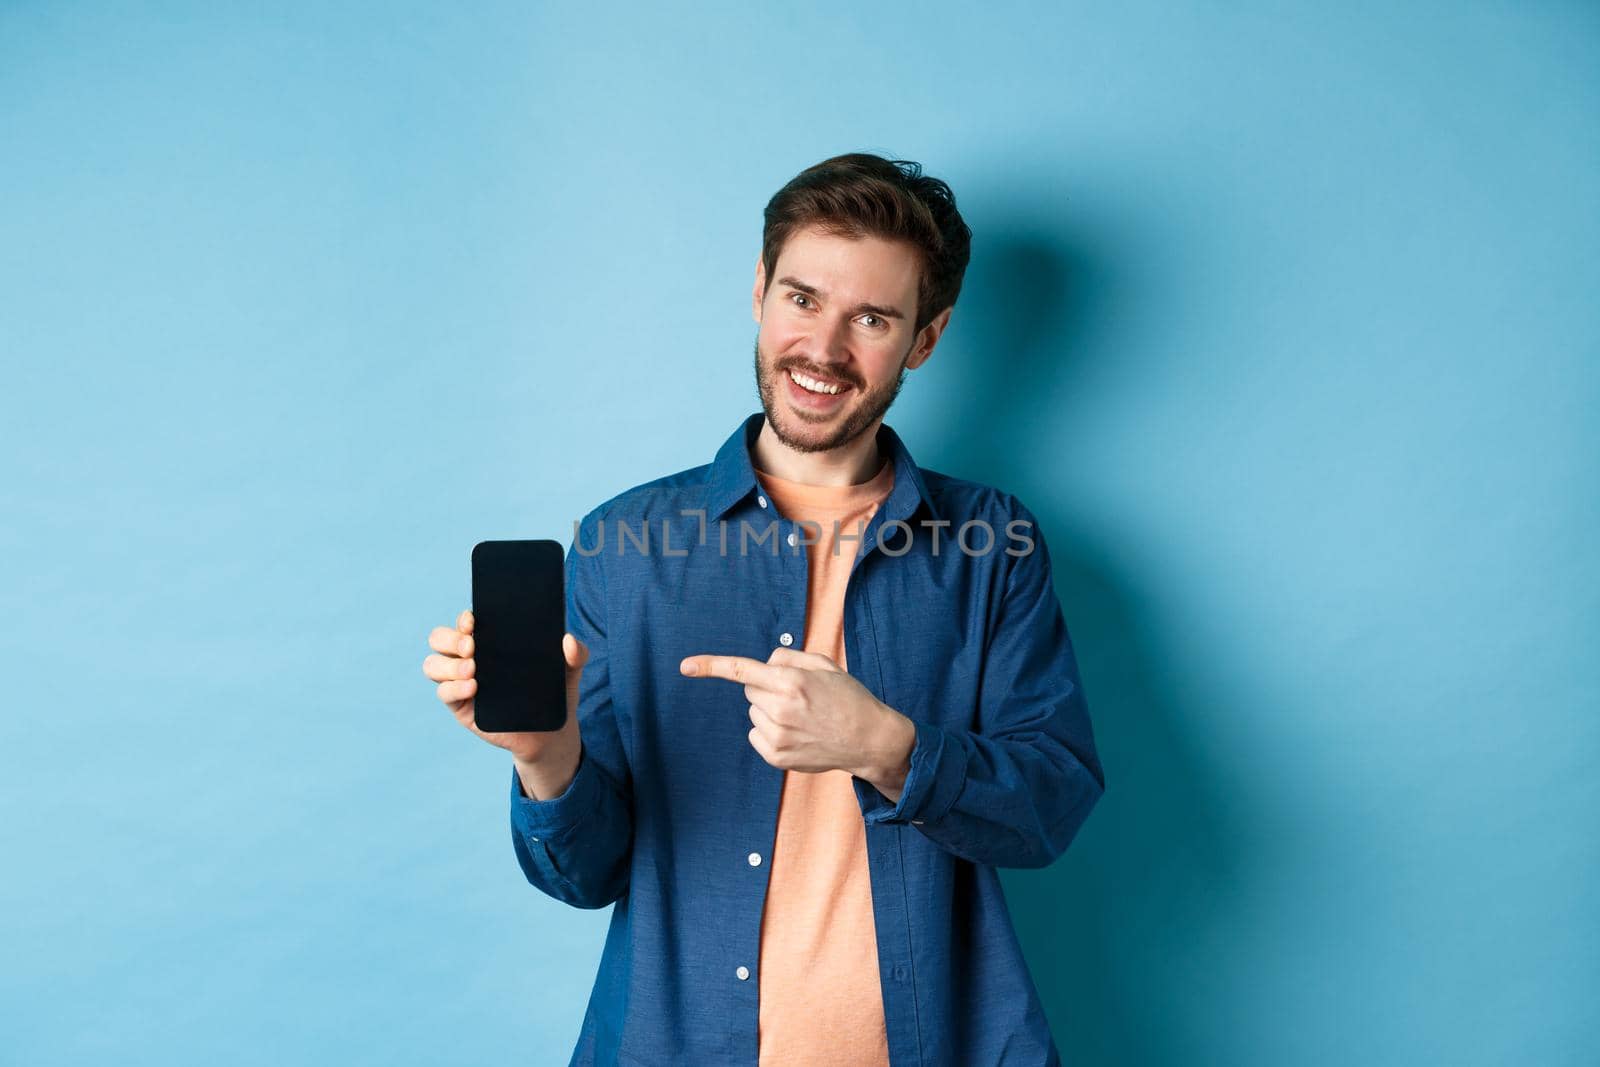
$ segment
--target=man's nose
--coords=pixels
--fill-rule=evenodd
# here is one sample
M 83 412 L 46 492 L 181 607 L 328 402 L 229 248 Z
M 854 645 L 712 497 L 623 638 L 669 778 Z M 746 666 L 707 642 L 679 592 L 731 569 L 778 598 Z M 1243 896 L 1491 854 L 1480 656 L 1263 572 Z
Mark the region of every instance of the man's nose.
M 846 364 L 851 360 L 850 342 L 850 323 L 848 319 L 826 320 L 821 324 L 816 339 L 814 358 L 820 367 L 831 367 Z

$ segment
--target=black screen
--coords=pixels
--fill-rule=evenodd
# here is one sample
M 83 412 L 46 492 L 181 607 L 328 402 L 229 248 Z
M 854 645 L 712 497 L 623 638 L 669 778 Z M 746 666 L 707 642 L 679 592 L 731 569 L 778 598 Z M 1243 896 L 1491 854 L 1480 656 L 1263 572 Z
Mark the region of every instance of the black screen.
M 566 720 L 565 663 L 561 645 L 565 631 L 564 552 L 560 543 L 551 540 L 482 541 L 472 549 L 472 592 L 477 688 L 475 703 L 476 726 L 486 732 L 550 731 L 560 729 Z

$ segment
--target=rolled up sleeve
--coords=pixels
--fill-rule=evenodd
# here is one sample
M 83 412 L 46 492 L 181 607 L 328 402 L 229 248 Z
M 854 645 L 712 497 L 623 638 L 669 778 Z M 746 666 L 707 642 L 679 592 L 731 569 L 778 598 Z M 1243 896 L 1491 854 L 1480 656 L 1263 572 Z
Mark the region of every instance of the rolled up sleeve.
M 908 773 L 897 801 L 892 803 L 865 780 L 854 780 L 864 819 L 869 824 L 911 824 L 932 841 L 961 858 L 998 867 L 1044 867 L 1063 854 L 1106 787 L 1072 645 L 1054 586 L 1048 549 L 1031 512 L 1013 501 L 1018 517 L 1033 523 L 1033 549 L 1013 559 L 985 653 L 976 730 L 955 729 L 913 718 L 916 734 Z
M 633 810 L 631 776 L 611 694 L 606 635 L 607 622 L 604 577 L 599 553 L 587 557 L 577 551 L 578 545 L 597 545 L 593 512 L 580 523 L 580 533 L 567 555 L 565 571 L 567 629 L 587 646 L 590 655 L 580 679 L 578 711 L 581 751 L 574 777 L 560 795 L 536 801 L 527 796 L 513 766 L 509 815 L 514 849 L 522 871 L 532 885 L 551 896 L 579 908 L 600 908 L 617 900 L 627 891 L 633 834 Z

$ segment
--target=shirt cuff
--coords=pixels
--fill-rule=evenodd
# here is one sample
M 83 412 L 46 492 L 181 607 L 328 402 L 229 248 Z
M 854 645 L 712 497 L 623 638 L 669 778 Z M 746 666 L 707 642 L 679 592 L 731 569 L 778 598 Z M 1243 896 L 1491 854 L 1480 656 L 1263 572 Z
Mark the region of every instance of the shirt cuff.
M 598 805 L 600 784 L 596 772 L 580 748 L 579 763 L 573 778 L 561 794 L 544 800 L 531 800 L 524 791 L 514 764 L 512 770 L 511 792 L 512 820 L 518 830 L 535 841 L 557 837 L 573 829 Z
M 964 787 L 966 774 L 966 749 L 946 730 L 934 724 L 913 720 L 916 736 L 909 762 L 909 770 L 897 801 L 893 804 L 869 782 L 853 775 L 852 781 L 866 823 L 919 824 L 944 817 Z

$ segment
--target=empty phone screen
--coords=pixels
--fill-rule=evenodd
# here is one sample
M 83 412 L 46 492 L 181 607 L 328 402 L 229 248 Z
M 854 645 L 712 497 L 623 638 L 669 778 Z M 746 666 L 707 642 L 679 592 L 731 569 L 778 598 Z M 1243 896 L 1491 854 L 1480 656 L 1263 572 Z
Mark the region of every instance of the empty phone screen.
M 565 632 L 564 553 L 561 543 L 551 540 L 480 541 L 472 550 L 471 559 L 477 689 L 475 697 L 476 726 L 484 732 L 554 731 L 562 727 L 566 718 L 565 661 L 561 643 Z

